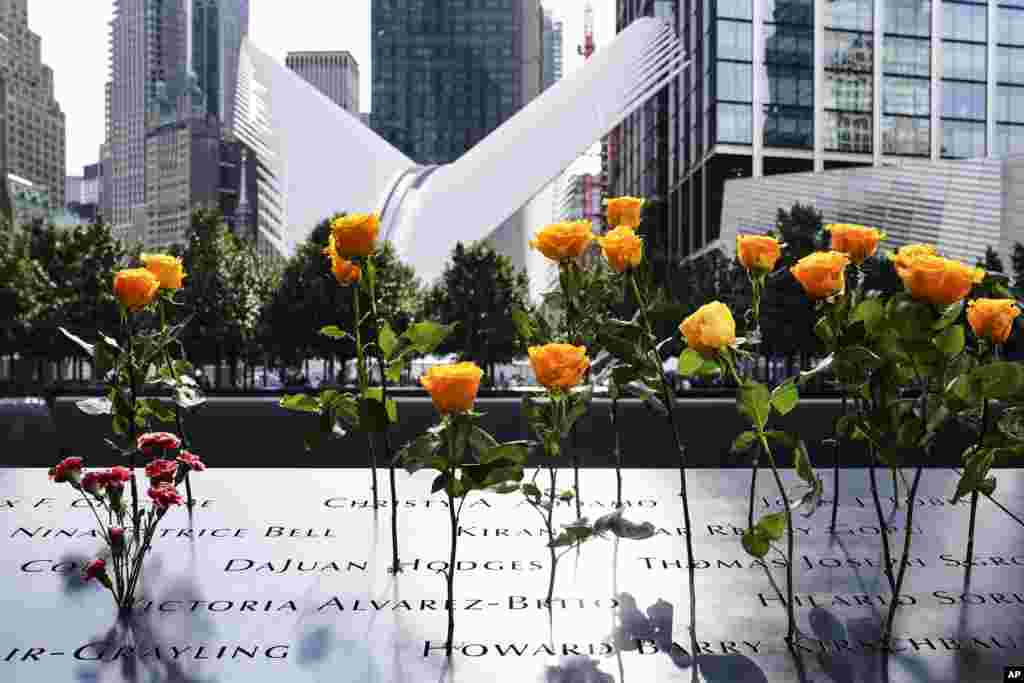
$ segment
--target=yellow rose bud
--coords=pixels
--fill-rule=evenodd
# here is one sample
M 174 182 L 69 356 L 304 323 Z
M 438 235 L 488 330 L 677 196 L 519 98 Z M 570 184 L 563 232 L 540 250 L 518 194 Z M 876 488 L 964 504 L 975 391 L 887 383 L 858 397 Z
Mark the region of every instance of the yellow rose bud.
M 781 245 L 776 238 L 764 235 L 737 235 L 736 242 L 737 259 L 745 269 L 754 274 L 763 274 L 772 271 L 781 255 Z
M 851 261 L 846 254 L 835 251 L 810 253 L 789 270 L 802 286 L 809 297 L 815 300 L 825 299 L 841 293 L 845 290 L 845 268 Z
M 679 327 L 688 347 L 693 349 L 706 358 L 712 358 L 723 349 L 732 345 L 736 342 L 736 328 L 735 321 L 728 306 L 718 301 L 714 301 L 702 306 L 682 322 Z
M 903 278 L 905 273 L 909 271 L 911 265 L 915 259 L 921 256 L 935 256 L 937 252 L 934 246 L 922 244 L 911 244 L 899 248 L 895 255 L 890 254 L 889 258 L 892 260 L 896 271 L 899 276 Z
M 443 414 L 467 411 L 471 409 L 477 395 L 483 372 L 474 362 L 461 362 L 452 364 L 438 365 L 431 368 L 421 377 L 420 381 L 430 394 L 435 407 Z
M 333 234 L 329 236 L 329 245 L 322 252 L 329 257 L 331 262 L 331 269 L 338 283 L 343 286 L 347 286 L 357 283 L 361 277 L 361 271 L 360 267 L 350 260 L 338 256 L 335 246 L 335 240 Z
M 854 224 L 831 224 L 826 226 L 826 230 L 831 233 L 831 250 L 847 254 L 854 265 L 860 265 L 869 257 L 875 254 L 879 243 L 884 236 L 882 232 L 875 228 Z
M 553 224 L 547 226 L 536 234 L 534 239 L 529 242 L 531 248 L 539 250 L 545 256 L 554 261 L 561 262 L 579 257 L 594 238 L 590 220 L 580 220 Z
M 379 217 L 375 214 L 365 214 L 359 213 L 337 218 L 331 223 L 331 229 L 337 255 L 343 258 L 364 257 L 374 253 L 380 226 Z
M 580 383 L 590 366 L 590 359 L 586 356 L 586 347 L 567 344 L 554 343 L 528 348 L 530 363 L 539 383 L 546 388 L 553 391 L 570 389 Z
M 982 281 L 986 272 L 979 268 L 970 267 L 953 260 L 931 255 L 923 255 L 912 259 L 908 267 L 896 270 L 913 298 L 940 306 L 947 306 L 961 300 L 968 295 L 973 285 Z
M 968 302 L 967 320 L 975 334 L 980 338 L 987 339 L 996 344 L 1004 344 L 1011 333 L 1014 319 L 1021 314 L 1016 301 L 1012 299 L 992 299 L 980 298 Z
M 628 269 L 638 266 L 642 259 L 643 240 L 631 229 L 625 226 L 620 226 L 611 231 L 604 236 L 597 239 L 610 265 L 616 272 L 621 273 Z
M 145 268 L 135 268 L 118 271 L 115 276 L 113 287 L 115 296 L 120 303 L 132 311 L 137 311 L 143 308 L 153 301 L 160 287 L 160 279 L 149 270 Z
M 162 288 L 175 290 L 180 289 L 185 276 L 181 258 L 162 254 L 142 254 L 141 259 L 146 269 L 153 273 L 159 280 Z
M 610 227 L 626 227 L 635 230 L 641 223 L 641 212 L 646 199 L 628 196 L 623 196 L 606 200 L 606 218 Z

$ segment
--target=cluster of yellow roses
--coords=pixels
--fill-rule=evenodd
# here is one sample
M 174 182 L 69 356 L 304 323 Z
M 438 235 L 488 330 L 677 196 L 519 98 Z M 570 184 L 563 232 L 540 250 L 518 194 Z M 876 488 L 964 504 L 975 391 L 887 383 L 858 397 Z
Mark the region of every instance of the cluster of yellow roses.
M 619 274 L 638 266 L 642 259 L 642 239 L 634 233 L 641 221 L 641 212 L 645 200 L 633 197 L 620 197 L 608 201 L 607 220 L 614 228 L 602 237 L 594 237 L 590 220 L 571 221 L 548 225 L 536 234 L 530 245 L 551 260 L 561 264 L 580 257 L 596 238 L 611 267 Z M 530 363 L 539 384 L 553 392 L 566 392 L 581 383 L 591 366 L 586 347 L 565 343 L 550 343 L 528 348 Z M 478 392 L 482 370 L 470 361 L 453 364 L 433 366 L 420 380 L 431 396 L 435 407 L 443 414 L 470 410 Z
M 121 304 L 131 311 L 138 311 L 151 303 L 161 288 L 169 290 L 177 290 L 181 288 L 185 275 L 181 258 L 162 254 L 142 254 L 141 259 L 145 267 L 120 270 L 115 275 L 113 289 L 115 296 Z

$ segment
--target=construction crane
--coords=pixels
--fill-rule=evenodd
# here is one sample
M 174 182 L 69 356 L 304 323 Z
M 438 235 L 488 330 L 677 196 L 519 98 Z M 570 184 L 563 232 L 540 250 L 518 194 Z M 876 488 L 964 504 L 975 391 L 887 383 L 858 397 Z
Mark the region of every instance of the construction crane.
M 594 14 L 591 2 L 588 0 L 585 5 L 584 12 L 584 45 L 578 47 L 578 54 L 583 56 L 587 61 L 595 51 L 594 34 Z

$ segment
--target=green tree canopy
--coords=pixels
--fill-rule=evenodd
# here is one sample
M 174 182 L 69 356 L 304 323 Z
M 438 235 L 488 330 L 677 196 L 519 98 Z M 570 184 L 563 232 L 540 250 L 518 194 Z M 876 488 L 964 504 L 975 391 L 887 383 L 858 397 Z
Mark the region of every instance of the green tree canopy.
M 458 353 L 466 360 L 472 360 L 491 374 L 495 363 L 509 362 L 520 355 L 512 313 L 513 309 L 527 309 L 529 296 L 528 279 L 524 271 L 516 272 L 510 259 L 498 253 L 486 242 L 478 242 L 466 247 L 461 242 L 457 244 L 439 282 L 432 286 L 425 295 L 422 317 L 446 324 L 459 323 L 455 333 L 438 348 L 439 353 Z

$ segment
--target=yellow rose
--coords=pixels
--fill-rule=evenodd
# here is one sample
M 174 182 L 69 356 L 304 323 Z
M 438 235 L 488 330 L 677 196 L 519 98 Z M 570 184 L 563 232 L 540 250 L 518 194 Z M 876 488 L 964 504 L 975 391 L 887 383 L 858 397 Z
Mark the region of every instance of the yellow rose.
M 641 211 L 646 199 L 628 196 L 623 196 L 606 200 L 606 217 L 610 227 L 623 227 L 634 229 L 641 225 Z
M 594 238 L 590 220 L 580 220 L 553 224 L 547 226 L 536 234 L 534 239 L 529 242 L 531 248 L 541 251 L 543 255 L 552 260 L 560 262 L 579 257 Z
M 143 308 L 153 301 L 160 287 L 160 279 L 149 270 L 145 268 L 135 268 L 118 271 L 115 276 L 113 287 L 115 296 L 120 303 L 132 311 L 137 311 Z
M 810 253 L 789 270 L 802 286 L 809 297 L 815 300 L 825 299 L 841 293 L 845 290 L 845 267 L 850 264 L 850 259 L 846 254 L 835 251 Z
M 597 239 L 610 265 L 616 272 L 621 273 L 628 269 L 638 266 L 642 259 L 643 240 L 631 229 L 625 226 L 620 226 L 611 231 L 604 236 Z
M 338 256 L 335 246 L 335 239 L 333 233 L 329 238 L 329 245 L 322 252 L 330 258 L 332 271 L 338 283 L 343 286 L 351 285 L 358 282 L 361 277 L 361 271 L 360 267 L 350 260 Z
M 911 244 L 899 248 L 895 255 L 891 254 L 888 256 L 893 262 L 896 272 L 902 279 L 905 272 L 909 272 L 911 265 L 915 259 L 921 256 L 935 256 L 937 252 L 934 246 L 922 244 Z
M 142 254 L 141 259 L 146 269 L 153 273 L 159 280 L 162 288 L 175 290 L 180 289 L 185 276 L 181 258 L 162 254 Z
M 1012 299 L 989 299 L 981 298 L 968 302 L 967 319 L 973 331 L 978 337 L 987 339 L 996 344 L 1004 344 L 1011 333 L 1014 319 L 1021 314 L 1016 301 Z
M 781 255 L 781 245 L 776 238 L 764 235 L 737 235 L 736 242 L 737 259 L 745 269 L 754 274 L 763 274 L 772 271 Z
M 984 279 L 985 271 L 979 268 L 970 267 L 956 261 L 933 255 L 923 255 L 912 259 L 907 267 L 897 269 L 898 274 L 913 298 L 940 306 L 948 306 L 966 297 L 974 284 L 979 283 Z
M 686 341 L 687 346 L 693 349 L 706 358 L 714 357 L 718 352 L 736 342 L 736 328 L 735 321 L 728 306 L 717 301 L 703 305 L 680 324 L 679 329 Z
M 831 233 L 831 250 L 847 254 L 854 265 L 859 265 L 876 252 L 879 243 L 884 236 L 882 232 L 875 228 L 854 224 L 831 224 L 826 226 L 826 230 Z
M 331 228 L 337 255 L 346 259 L 369 256 L 374 252 L 379 231 L 380 225 L 379 217 L 375 214 L 350 214 L 333 220 Z
M 471 409 L 477 395 L 483 372 L 474 362 L 461 362 L 452 364 L 438 365 L 431 368 L 421 377 L 420 381 L 430 394 L 435 407 L 443 414 L 467 411 Z
M 567 390 L 580 383 L 590 366 L 590 359 L 586 356 L 586 347 L 567 344 L 553 343 L 540 346 L 529 347 L 528 352 L 531 365 L 539 383 L 549 390 Z

